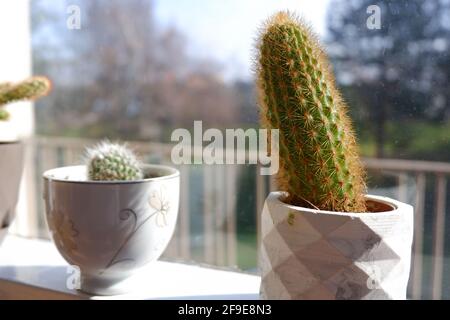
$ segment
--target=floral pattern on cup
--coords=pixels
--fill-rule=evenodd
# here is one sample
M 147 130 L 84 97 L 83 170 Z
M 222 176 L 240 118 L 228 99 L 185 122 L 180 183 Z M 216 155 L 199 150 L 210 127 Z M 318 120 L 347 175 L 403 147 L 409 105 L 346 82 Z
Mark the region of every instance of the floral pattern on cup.
M 54 218 L 55 219 L 51 220 L 54 225 L 50 228 L 58 231 L 57 233 L 61 239 L 59 241 L 63 242 L 68 251 L 75 252 L 78 248 L 76 242 L 76 238 L 79 234 L 79 232 L 76 228 L 74 222 L 65 215 L 59 210 L 56 210 L 52 213 Z
M 151 218 L 155 216 L 156 225 L 159 227 L 164 227 L 168 225 L 167 219 L 167 215 L 170 208 L 170 203 L 167 197 L 166 187 L 163 185 L 157 190 L 153 190 L 150 194 L 148 202 L 153 211 L 149 213 L 140 213 L 128 208 L 121 210 L 119 216 L 121 220 L 129 223 L 131 221 L 133 224 L 131 231 L 114 255 L 106 267 L 105 270 L 119 263 L 126 262 L 133 262 L 133 260 L 128 258 L 123 260 L 117 260 L 118 256 L 139 229 Z M 140 224 L 137 220 L 141 220 Z M 157 246 L 157 247 L 159 251 L 159 246 Z
M 162 185 L 159 190 L 153 190 L 150 195 L 149 202 L 150 207 L 156 210 L 155 215 L 156 215 L 155 222 L 156 220 L 156 225 L 160 227 L 164 227 L 168 225 L 167 220 L 167 215 L 170 208 L 170 204 L 166 196 L 166 189 L 164 185 Z

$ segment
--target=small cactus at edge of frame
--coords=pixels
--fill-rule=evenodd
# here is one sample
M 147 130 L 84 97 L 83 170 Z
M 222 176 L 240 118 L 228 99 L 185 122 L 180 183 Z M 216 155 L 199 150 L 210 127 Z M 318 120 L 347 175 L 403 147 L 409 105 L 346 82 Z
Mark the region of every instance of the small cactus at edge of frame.
M 34 76 L 18 83 L 0 83 L 0 121 L 6 121 L 10 119 L 10 113 L 6 110 L 4 108 L 7 104 L 23 100 L 35 100 L 41 97 L 46 95 L 50 92 L 51 88 L 51 82 L 48 78 L 41 76 Z

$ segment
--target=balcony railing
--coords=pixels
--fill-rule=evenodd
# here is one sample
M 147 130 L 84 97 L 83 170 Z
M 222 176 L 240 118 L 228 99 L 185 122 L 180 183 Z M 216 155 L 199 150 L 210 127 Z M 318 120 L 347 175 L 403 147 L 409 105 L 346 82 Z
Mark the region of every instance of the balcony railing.
M 252 212 L 243 212 L 245 222 L 255 224 L 254 229 L 259 231 L 259 219 L 264 200 L 269 191 L 275 188 L 274 179 L 267 176 L 260 176 L 258 165 L 203 165 L 183 165 L 178 167 L 181 173 L 181 193 L 179 219 L 175 234 L 165 254 L 167 258 L 200 262 L 213 265 L 242 267 L 238 260 L 240 256 L 252 256 L 250 263 L 256 268 L 256 245 L 259 241 L 259 232 L 253 232 L 254 242 L 250 241 L 246 248 L 240 239 L 238 215 L 243 210 L 237 204 L 248 201 L 254 205 L 250 207 Z M 450 298 L 450 279 L 445 277 L 450 271 L 450 263 L 445 258 L 446 243 L 448 256 L 450 239 L 446 229 L 446 215 L 449 205 L 446 201 L 450 196 L 446 187 L 450 172 L 450 163 L 370 158 L 363 161 L 369 173 L 370 193 L 389 196 L 415 206 L 415 227 L 412 269 L 410 281 L 409 296 L 414 299 L 427 298 Z M 95 140 L 37 137 L 27 143 L 28 151 L 26 176 L 28 207 L 25 213 L 26 217 L 19 217 L 14 230 L 31 236 L 48 237 L 43 213 L 41 172 L 54 167 L 82 163 L 81 157 L 85 147 L 94 144 Z M 171 145 L 155 143 L 130 142 L 129 144 L 149 162 L 170 164 Z M 201 150 L 194 150 L 194 156 L 201 156 Z M 384 180 L 392 182 L 385 185 Z

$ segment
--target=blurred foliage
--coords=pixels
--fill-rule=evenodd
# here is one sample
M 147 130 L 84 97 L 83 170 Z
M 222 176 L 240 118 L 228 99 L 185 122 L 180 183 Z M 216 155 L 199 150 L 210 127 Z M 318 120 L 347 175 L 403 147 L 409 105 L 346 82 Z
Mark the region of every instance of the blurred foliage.
M 252 84 L 239 82 L 225 82 L 222 77 L 221 67 L 218 63 L 188 54 L 185 31 L 171 27 L 161 27 L 154 15 L 153 0 L 89 0 L 63 1 L 58 4 L 47 0 L 34 0 L 31 7 L 34 72 L 48 74 L 54 82 L 54 92 L 45 103 L 38 104 L 36 111 L 38 133 L 47 135 L 91 137 L 96 138 L 107 137 L 134 140 L 170 140 L 166 128 L 192 126 L 193 121 L 201 119 L 208 126 L 229 126 L 242 121 L 255 121 L 256 108 L 253 104 Z M 81 14 L 81 29 L 72 31 L 65 26 L 67 17 L 66 8 L 70 4 L 79 6 Z
M 448 154 L 441 154 L 441 148 L 449 149 L 450 123 L 450 30 L 450 2 L 445 0 L 428 1 L 416 0 L 388 0 L 384 1 L 362 0 L 333 0 L 330 5 L 328 15 L 328 32 L 327 43 L 329 55 L 332 59 L 339 83 L 343 89 L 344 97 L 348 100 L 362 144 L 375 143 L 375 156 L 381 156 L 432 159 L 450 160 Z M 372 5 L 377 5 L 380 9 L 381 29 L 369 29 L 366 24 L 369 14 L 366 9 Z M 423 134 L 427 134 L 428 148 L 422 146 Z M 440 128 L 433 131 L 433 125 Z M 363 146 L 363 150 L 367 151 L 367 146 Z
M 215 61 L 197 58 L 187 50 L 189 30 L 179 30 L 173 27 L 161 27 L 154 15 L 154 9 L 152 0 L 94 0 L 61 1 L 58 6 L 47 0 L 32 0 L 33 65 L 35 73 L 48 74 L 54 82 L 54 92 L 44 101 L 38 102 L 36 112 L 38 133 L 57 136 L 104 137 L 138 140 L 169 141 L 172 128 L 182 127 L 191 128 L 194 120 L 203 120 L 206 126 L 229 128 L 254 126 L 258 121 L 253 81 L 223 81 L 222 66 Z M 450 89 L 450 1 L 392 0 L 379 1 L 365 0 L 332 0 L 328 11 L 326 46 L 333 64 L 339 86 L 349 104 L 363 155 L 450 161 Z M 79 4 L 82 14 L 81 30 L 68 30 L 65 26 L 67 15 L 65 8 L 70 4 Z M 369 30 L 366 25 L 368 5 L 378 5 L 381 10 L 381 29 Z

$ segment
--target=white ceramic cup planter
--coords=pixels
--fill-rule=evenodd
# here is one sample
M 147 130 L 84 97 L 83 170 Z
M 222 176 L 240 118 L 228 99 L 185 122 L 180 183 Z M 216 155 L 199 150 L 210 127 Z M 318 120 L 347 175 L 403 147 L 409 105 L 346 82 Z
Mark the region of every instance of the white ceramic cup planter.
M 0 245 L 7 233 L 8 229 L 14 218 L 19 192 L 20 183 L 22 175 L 23 168 L 24 148 L 22 142 L 13 141 L 9 142 L 1 142 L 0 145 L 0 220 Z
M 323 211 L 288 205 L 282 201 L 285 195 L 281 192 L 272 192 L 266 200 L 262 215 L 262 243 L 260 257 L 260 265 L 262 274 L 261 297 L 268 299 L 405 299 L 410 270 L 412 240 L 413 236 L 413 207 L 409 205 L 384 197 L 376 196 L 366 196 L 367 202 L 379 212 L 357 213 L 347 213 Z
M 143 169 L 146 179 L 131 181 L 86 181 L 86 166 L 61 167 L 44 172 L 44 196 L 46 207 L 46 217 L 52 238 L 62 256 L 72 265 L 79 267 L 81 272 L 81 290 L 92 294 L 107 295 L 123 293 L 129 290 L 127 279 L 140 268 L 160 257 L 172 237 L 177 220 L 180 186 L 178 169 L 159 165 L 144 165 Z

